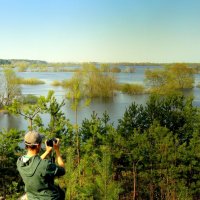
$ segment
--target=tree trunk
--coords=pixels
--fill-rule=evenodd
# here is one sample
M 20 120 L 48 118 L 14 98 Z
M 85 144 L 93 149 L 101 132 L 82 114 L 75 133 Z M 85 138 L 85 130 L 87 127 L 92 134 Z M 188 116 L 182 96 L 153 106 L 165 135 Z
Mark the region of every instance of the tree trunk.
M 150 200 L 154 200 L 154 187 L 152 182 L 151 181 L 153 180 L 150 180 L 150 186 L 149 184 L 150 190 Z M 153 176 L 152 173 L 153 174 L 152 170 L 153 172 L 153 164 L 151 163 L 151 177 L 153 177 Z
M 32 131 L 32 123 L 33 119 L 31 118 L 29 119 L 30 131 Z
M 133 200 L 136 200 L 136 167 L 134 163 L 133 164 Z
M 76 119 L 76 139 L 77 153 L 77 160 L 79 166 L 80 163 L 80 153 L 79 144 L 79 140 L 78 125 L 78 116 L 77 109 L 76 107 L 75 113 L 76 117 L 75 115 Z

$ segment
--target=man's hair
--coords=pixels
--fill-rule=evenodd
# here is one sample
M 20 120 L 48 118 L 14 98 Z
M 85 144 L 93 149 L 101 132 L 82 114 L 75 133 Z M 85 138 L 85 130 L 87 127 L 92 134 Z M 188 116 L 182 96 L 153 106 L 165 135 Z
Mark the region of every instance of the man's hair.
M 26 150 L 27 149 L 29 149 L 33 150 L 37 148 L 37 145 L 25 145 Z M 41 143 L 40 142 L 40 144 L 41 144 Z

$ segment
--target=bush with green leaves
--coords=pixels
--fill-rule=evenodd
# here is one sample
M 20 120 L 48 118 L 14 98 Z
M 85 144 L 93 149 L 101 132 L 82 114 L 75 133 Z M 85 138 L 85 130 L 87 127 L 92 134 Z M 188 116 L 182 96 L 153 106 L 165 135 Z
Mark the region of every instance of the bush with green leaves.
M 8 196 L 8 194 L 10 198 L 14 196 L 13 198 L 20 194 L 22 191 L 22 181 L 16 168 L 16 164 L 18 157 L 23 151 L 20 147 L 20 144 L 22 140 L 22 137 L 23 131 L 20 131 L 12 129 L 9 131 L 4 130 L 0 132 L 0 196 L 2 196 L 6 199 L 10 199 L 9 198 L 5 196 Z

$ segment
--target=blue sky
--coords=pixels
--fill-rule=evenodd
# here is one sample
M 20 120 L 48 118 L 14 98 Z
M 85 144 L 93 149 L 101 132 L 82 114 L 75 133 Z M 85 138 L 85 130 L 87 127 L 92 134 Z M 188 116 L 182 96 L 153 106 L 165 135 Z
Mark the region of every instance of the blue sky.
M 66 62 L 70 61 L 81 62 L 86 61 L 109 62 L 200 62 L 200 0 L 0 0 L 0 59 L 38 59 L 53 62 Z

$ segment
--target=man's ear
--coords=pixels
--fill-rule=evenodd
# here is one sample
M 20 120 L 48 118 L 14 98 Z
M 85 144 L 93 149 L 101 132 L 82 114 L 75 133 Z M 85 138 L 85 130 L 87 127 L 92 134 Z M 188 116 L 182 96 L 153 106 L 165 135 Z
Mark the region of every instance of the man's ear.
M 37 145 L 38 150 L 41 146 L 41 144 L 37 144 Z

